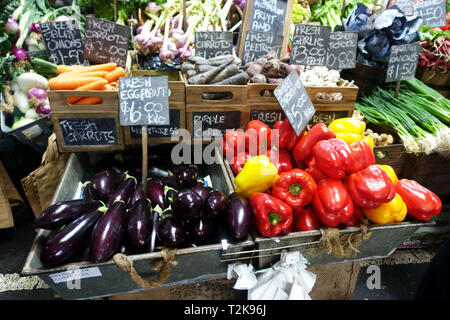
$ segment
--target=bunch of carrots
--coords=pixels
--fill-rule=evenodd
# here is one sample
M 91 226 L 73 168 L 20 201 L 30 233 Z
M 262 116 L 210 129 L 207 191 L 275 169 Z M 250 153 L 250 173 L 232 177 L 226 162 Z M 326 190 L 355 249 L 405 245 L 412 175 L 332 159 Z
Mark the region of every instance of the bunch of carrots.
M 118 67 L 116 63 L 107 63 L 103 64 L 89 66 L 73 65 L 58 65 L 57 70 L 58 76 L 50 79 L 49 82 L 49 88 L 52 90 L 74 90 L 78 91 L 95 90 L 118 90 L 118 79 L 126 75 L 125 71 L 122 67 Z M 98 97 L 90 97 L 72 96 L 67 99 L 67 102 L 71 104 L 81 105 L 98 104 L 102 102 L 102 99 Z

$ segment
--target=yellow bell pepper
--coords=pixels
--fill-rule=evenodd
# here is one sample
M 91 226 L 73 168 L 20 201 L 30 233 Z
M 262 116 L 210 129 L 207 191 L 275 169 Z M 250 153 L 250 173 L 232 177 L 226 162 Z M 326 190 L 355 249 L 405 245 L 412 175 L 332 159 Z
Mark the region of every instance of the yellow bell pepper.
M 376 165 L 379 166 L 381 168 L 388 174 L 392 181 L 394 185 L 396 185 L 398 181 L 398 178 L 394 170 L 391 166 L 387 165 Z
M 373 209 L 362 208 L 363 213 L 368 219 L 374 223 L 381 224 L 386 224 L 391 223 L 400 222 L 404 220 L 407 214 L 407 208 L 405 203 L 400 195 L 397 193 L 392 201 L 383 203 L 379 208 Z
M 270 162 L 269 157 L 263 155 L 253 157 L 247 161 L 242 169 L 236 177 L 235 176 L 234 182 L 236 186 L 236 192 L 244 197 L 249 198 L 253 193 L 266 191 L 273 186 L 279 177 L 278 170 L 274 164 Z
M 366 128 L 365 122 L 354 118 L 346 117 L 348 118 L 343 118 L 337 119 L 330 123 L 328 128 L 335 132 L 337 138 L 344 140 L 348 144 L 350 144 L 361 140 L 365 141 L 370 145 L 373 150 L 374 146 L 374 142 L 372 137 L 367 137 L 363 135 Z
M 331 124 L 327 127 L 336 133 L 352 133 L 356 134 L 361 135 L 363 134 L 366 128 L 366 126 L 365 122 L 354 118 L 348 117 L 347 118 L 343 118 L 337 119 L 330 123 Z

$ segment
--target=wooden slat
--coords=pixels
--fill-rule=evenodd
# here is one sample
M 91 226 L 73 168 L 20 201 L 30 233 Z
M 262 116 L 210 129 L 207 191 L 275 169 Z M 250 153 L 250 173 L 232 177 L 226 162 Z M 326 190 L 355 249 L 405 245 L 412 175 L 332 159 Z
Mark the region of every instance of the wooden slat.
M 90 90 L 86 91 L 66 90 L 49 90 L 48 93 L 49 100 L 52 112 L 82 112 L 95 110 L 102 111 L 118 111 L 119 105 L 118 95 L 118 91 L 112 91 Z M 74 96 L 83 97 L 98 97 L 102 99 L 102 103 L 93 105 L 72 105 L 67 102 L 67 98 Z

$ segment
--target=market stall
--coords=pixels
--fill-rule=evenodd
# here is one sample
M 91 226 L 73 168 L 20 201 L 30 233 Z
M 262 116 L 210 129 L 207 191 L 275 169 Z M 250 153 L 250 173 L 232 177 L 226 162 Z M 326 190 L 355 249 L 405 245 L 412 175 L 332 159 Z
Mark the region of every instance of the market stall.
M 449 202 L 450 136 L 448 77 L 450 39 L 445 1 L 425 0 L 406 7 L 378 1 L 284 1 L 188 0 L 108 2 L 89 0 L 75 0 L 59 7 L 46 1 L 4 1 L 5 9 L 0 15 L 1 131 L 45 154 L 41 166 L 22 182 L 34 214 L 37 233 L 22 271 L 22 276 L 38 275 L 64 299 L 89 299 L 221 279 L 237 279 L 235 289 L 248 290 L 248 299 L 310 299 L 309 292 L 332 267 L 356 271 L 358 261 L 387 257 L 410 241 L 418 231 L 447 223 L 442 208 Z M 273 278 L 279 269 L 291 273 L 294 280 L 287 287 L 280 283 L 274 289 L 289 288 L 285 293 L 259 295 L 261 282 L 255 271 L 273 267 Z M 83 290 L 73 290 L 68 281 L 81 281 Z M 439 8 L 431 18 L 426 12 L 428 5 Z M 240 285 L 244 273 L 250 278 L 245 286 Z

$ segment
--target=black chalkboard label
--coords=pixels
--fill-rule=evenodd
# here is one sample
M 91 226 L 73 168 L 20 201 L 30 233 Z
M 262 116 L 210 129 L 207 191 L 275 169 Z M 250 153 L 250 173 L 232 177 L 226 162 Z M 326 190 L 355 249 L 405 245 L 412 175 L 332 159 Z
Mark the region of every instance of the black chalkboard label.
M 347 69 L 354 69 L 356 64 L 356 57 L 358 37 L 358 32 L 353 32 L 337 31 L 330 34 L 327 59 L 327 68 L 332 70 Z
M 41 31 L 47 51 L 50 63 L 51 62 L 58 65 L 80 65 L 85 64 L 83 57 L 83 43 L 78 22 L 75 20 L 71 20 L 67 21 L 62 21 L 45 23 L 40 25 Z
M 170 124 L 162 126 L 148 126 L 147 129 L 149 138 L 171 138 L 173 135 L 177 137 L 180 135 L 176 131 L 180 129 L 180 109 L 170 109 Z M 130 126 L 130 135 L 132 139 L 141 139 L 141 133 L 142 131 L 140 126 Z
M 348 117 L 348 111 L 316 111 L 316 112 L 310 121 L 309 124 L 310 127 L 318 123 L 323 123 L 328 126 L 331 122 L 337 119 Z
M 203 57 L 207 59 L 213 58 L 219 56 L 233 54 L 233 36 L 232 32 L 213 31 L 211 32 L 195 32 L 195 55 Z
M 274 124 L 278 121 L 283 120 L 285 119 L 285 115 L 283 111 L 279 109 L 268 110 L 266 109 L 251 109 L 250 112 L 250 121 L 253 120 L 258 120 L 264 123 L 270 127 L 271 128 L 273 128 Z
M 196 139 L 218 137 L 216 138 L 222 137 L 226 130 L 240 128 L 241 118 L 241 111 L 212 111 L 210 112 L 192 112 L 192 121 L 193 137 Z
M 118 141 L 116 129 L 116 121 L 112 118 L 100 118 L 84 119 L 73 118 L 69 119 L 60 119 L 59 122 L 65 146 L 84 146 L 107 145 L 117 145 Z
M 431 27 L 441 27 L 446 25 L 446 0 L 423 0 L 419 2 L 414 2 L 414 12 L 416 16 L 422 17 L 422 25 L 427 25 Z
M 386 82 L 396 82 L 410 79 L 415 77 L 417 66 L 419 56 L 421 48 L 420 44 L 414 43 L 415 44 L 399 45 L 395 45 L 391 47 L 389 62 L 386 75 Z
M 244 44 L 242 58 L 242 64 L 244 65 L 248 62 L 252 62 L 268 53 L 269 51 L 274 50 L 276 51 L 279 58 L 281 51 L 281 49 L 284 37 L 281 35 L 277 35 L 269 33 L 249 31 L 247 31 L 246 38 Z
M 405 15 L 410 16 L 414 15 L 414 1 L 412 0 L 396 0 L 395 3 L 395 4 Z
M 94 62 L 101 63 L 115 63 L 119 66 L 125 67 L 127 59 L 129 42 L 131 31 L 129 27 L 93 17 L 86 18 L 84 45 L 84 59 Z
M 296 72 L 291 72 L 274 91 L 274 94 L 287 117 L 291 125 L 294 129 L 297 135 L 300 135 L 315 113 L 315 109 L 303 84 L 300 78 Z
M 164 125 L 169 125 L 170 121 L 168 95 L 168 76 L 144 76 L 142 77 L 123 77 L 119 79 L 119 100 L 120 110 L 119 114 L 121 126 L 128 126 L 132 125 L 136 126 L 153 125 L 159 126 Z
M 249 30 L 260 32 L 265 32 L 279 35 L 283 35 L 284 27 L 284 22 L 286 14 L 287 4 L 287 0 L 254 0 L 253 4 L 253 8 Z
M 291 59 L 291 63 L 310 66 L 325 66 L 327 60 L 328 44 L 331 32 L 331 28 L 327 26 L 321 26 L 301 24 L 296 24 L 292 44 Z

